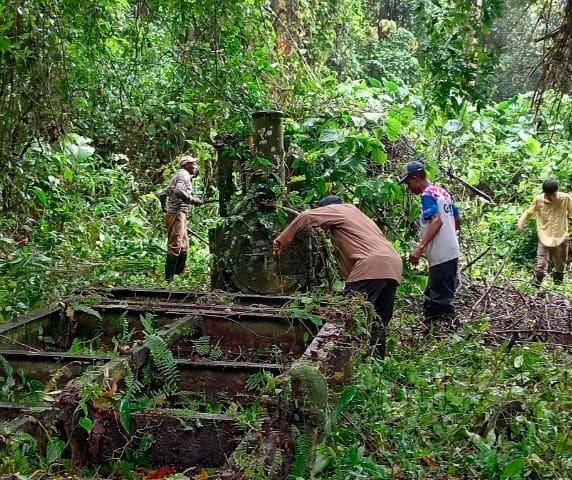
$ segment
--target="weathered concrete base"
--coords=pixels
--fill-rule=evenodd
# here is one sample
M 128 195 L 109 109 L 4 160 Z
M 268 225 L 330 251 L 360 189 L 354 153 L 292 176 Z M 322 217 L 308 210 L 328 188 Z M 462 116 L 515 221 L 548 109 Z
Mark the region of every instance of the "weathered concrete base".
M 163 466 L 167 465 L 182 469 L 194 466 L 207 467 L 217 467 L 222 466 L 240 441 L 242 434 L 236 425 L 235 418 L 223 415 L 181 413 L 157 409 L 133 414 L 130 431 L 125 431 L 114 410 L 94 412 L 94 429 L 90 435 L 83 434 L 86 447 L 84 461 L 95 464 L 104 463 L 119 459 L 124 456 L 126 449 L 143 452 L 154 466 Z
M 155 291 L 122 289 L 90 306 L 102 316 L 101 320 L 85 312 L 70 312 L 64 304 L 26 318 L 2 329 L 9 343 L 0 343 L 0 352 L 16 369 L 23 368 L 27 377 L 50 383 L 50 389 L 64 389 L 56 402 L 43 412 L 16 404 L 0 404 L 0 419 L 12 420 L 12 425 L 37 436 L 42 446 L 44 432 L 58 430 L 60 436 L 67 444 L 72 463 L 78 465 L 106 463 L 137 451 L 144 453 L 154 466 L 170 465 L 183 469 L 193 466 L 212 467 L 224 466 L 219 478 L 243 479 L 241 467 L 250 462 L 271 479 L 286 479 L 296 451 L 296 441 L 302 433 L 314 447 L 322 433 L 327 407 L 327 391 L 350 380 L 353 361 L 362 341 L 354 335 L 351 316 L 326 313 L 325 324 L 319 329 L 300 320 L 283 317 L 281 310 L 286 297 L 232 296 L 243 303 L 208 305 L 209 297 L 205 295 L 159 291 L 158 298 L 152 301 Z M 117 395 L 126 385 L 126 375 L 143 371 L 150 354 L 148 346 L 136 340 L 145 338 L 139 316 L 145 313 L 154 313 L 157 331 L 174 353 L 181 395 L 172 399 L 175 405 L 185 405 L 185 399 L 208 402 L 250 404 L 258 394 L 245 388 L 251 376 L 261 372 L 268 372 L 276 378 L 277 395 L 263 397 L 263 427 L 246 433 L 239 431 L 237 419 L 228 416 L 203 414 L 188 410 L 156 409 L 130 413 L 128 429 L 120 420 Z M 88 340 L 91 335 L 98 335 L 109 345 L 123 326 L 124 320 L 118 321 L 125 311 L 130 329 L 135 329 L 135 341 L 118 356 L 74 354 L 49 351 L 53 346 L 34 338 L 40 325 L 44 335 L 59 332 L 66 337 L 65 345 L 75 336 Z M 210 336 L 210 344 L 224 351 L 227 358 L 245 359 L 245 351 L 263 350 L 267 356 L 262 362 L 250 361 L 214 360 L 198 355 L 193 339 Z M 90 434 L 78 424 L 84 414 L 93 422 Z M 23 338 L 37 347 L 31 353 L 21 342 Z M 83 398 L 89 391 L 96 391 L 95 397 Z M 88 373 L 84 370 L 92 365 L 97 367 Z M 146 385 L 149 390 L 162 385 Z M 7 348 L 14 343 L 19 346 L 13 349 Z

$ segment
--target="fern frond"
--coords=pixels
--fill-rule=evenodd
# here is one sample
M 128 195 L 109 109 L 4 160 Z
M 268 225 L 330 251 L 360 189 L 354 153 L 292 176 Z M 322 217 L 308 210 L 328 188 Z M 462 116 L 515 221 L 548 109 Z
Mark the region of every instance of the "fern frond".
M 142 382 L 136 379 L 133 371 L 130 365 L 128 365 L 127 370 L 125 376 L 125 381 L 126 387 L 124 393 L 124 398 L 131 399 L 142 391 L 144 386 Z
M 144 329 L 145 333 L 149 334 L 153 334 L 155 333 L 155 329 L 154 322 L 155 315 L 148 313 L 145 314 L 140 316 L 140 321 Z
M 198 355 L 203 356 L 207 356 L 209 353 L 211 349 L 210 340 L 210 336 L 202 336 L 196 340 L 192 340 L 193 345 Z
M 311 430 L 301 431 L 295 428 L 294 433 L 296 449 L 289 478 L 293 480 L 299 478 L 305 478 L 310 467 L 313 443 L 313 436 Z
M 155 334 L 148 334 L 145 340 L 145 345 L 148 346 L 153 364 L 162 378 L 164 385 L 163 391 L 168 395 L 175 393 L 177 391 L 179 382 L 179 374 L 174 357 L 165 340 L 161 337 Z

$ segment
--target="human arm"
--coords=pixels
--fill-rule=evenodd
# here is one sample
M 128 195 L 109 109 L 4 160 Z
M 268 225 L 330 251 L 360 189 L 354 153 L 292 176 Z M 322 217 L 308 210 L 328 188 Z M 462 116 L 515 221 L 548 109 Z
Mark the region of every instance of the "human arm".
M 437 234 L 441 228 L 443 223 L 441 218 L 437 213 L 431 217 L 429 225 L 426 230 L 421 240 L 417 246 L 409 256 L 409 261 L 413 264 L 418 264 L 421 257 L 426 250 L 428 246 L 433 239 Z
M 332 227 L 340 224 L 344 219 L 343 214 L 331 206 L 327 206 L 305 211 L 299 214 L 282 232 L 273 242 L 273 253 L 280 256 L 284 251 L 292 242 L 297 234 L 308 229 L 316 227 Z
M 517 223 L 517 227 L 516 227 L 518 232 L 522 232 L 523 231 L 527 221 L 535 214 L 536 210 L 536 199 L 529 208 L 522 214 Z
M 192 195 L 192 187 L 191 178 L 189 174 L 185 172 L 180 171 L 175 178 L 172 185 L 171 190 L 174 197 L 187 204 L 194 205 L 202 205 L 204 202 L 200 199 Z
M 176 196 L 186 203 L 197 206 L 203 205 L 204 201 L 198 198 L 191 195 L 189 195 L 182 191 L 178 190 L 177 189 L 174 193 Z
M 455 227 L 456 231 L 459 231 L 461 226 L 461 219 L 460 212 L 458 208 L 454 203 L 453 206 L 453 216 L 454 214 Z
M 421 240 L 414 250 L 410 254 L 409 259 L 412 264 L 417 264 L 421 257 L 428 247 L 430 243 L 439 231 L 443 224 L 443 221 L 440 215 L 439 208 L 437 201 L 431 194 L 424 194 L 421 198 L 421 213 L 423 220 L 429 223 L 425 231 Z M 452 213 L 456 213 L 454 209 Z

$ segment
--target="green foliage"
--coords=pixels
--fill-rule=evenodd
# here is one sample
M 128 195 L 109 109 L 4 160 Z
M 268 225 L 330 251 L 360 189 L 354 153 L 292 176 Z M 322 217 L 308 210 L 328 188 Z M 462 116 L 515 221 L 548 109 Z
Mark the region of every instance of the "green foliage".
M 547 352 L 540 344 L 516 348 L 507 353 L 503 347 L 492 349 L 483 344 L 476 329 L 469 328 L 461 335 L 439 341 L 427 341 L 415 347 L 400 346 L 384 361 L 371 360 L 358 368 L 355 386 L 346 388 L 334 410 L 334 426 L 326 446 L 321 448 L 319 457 L 323 470 L 320 478 L 338 479 L 349 478 L 367 471 L 371 478 L 388 478 L 388 467 L 395 474 L 413 478 L 424 478 L 428 471 L 427 462 L 433 465 L 432 474 L 466 478 L 510 478 L 514 476 L 566 478 L 572 474 L 572 452 L 565 447 L 568 435 L 566 425 L 571 421 L 569 408 L 571 368 L 570 357 L 561 352 Z
M 264 393 L 270 394 L 274 394 L 276 387 L 276 382 L 275 377 L 270 373 L 265 371 L 261 371 L 257 373 L 250 376 L 247 381 L 245 385 L 246 389 L 251 391 L 264 389 Z
M 19 474 L 31 474 L 34 470 L 38 461 L 38 445 L 36 440 L 30 435 L 26 433 L 14 430 L 12 425 L 5 423 L 0 423 L 0 430 L 5 441 L 0 449 L 0 475 Z
M 314 436 L 311 430 L 304 430 L 300 431 L 297 427 L 293 427 L 293 433 L 295 444 L 295 453 L 292 461 L 292 465 L 289 477 L 290 480 L 295 480 L 307 478 L 307 475 L 310 470 L 311 466 Z
M 484 39 L 490 33 L 494 19 L 500 16 L 503 0 L 485 1 L 480 5 L 470 0 L 447 0 L 443 2 L 418 1 L 416 12 L 422 26 L 421 45 L 422 61 L 427 78 L 427 101 L 441 108 L 443 112 L 450 114 L 461 111 L 467 102 L 475 104 L 479 108 L 483 107 L 490 98 L 490 89 L 497 53 Z
M 153 367 L 157 372 L 161 387 L 161 392 L 168 396 L 178 391 L 179 379 L 179 373 L 172 353 L 164 339 L 156 334 L 152 333 L 145 336 L 145 344 L 149 349 Z
M 209 357 L 214 360 L 219 360 L 223 357 L 224 353 L 221 348 L 217 345 L 212 345 L 209 336 L 202 336 L 197 339 L 191 340 L 195 351 L 199 355 L 205 357 Z
M 8 362 L 4 356 L 0 355 L 0 400 L 7 402 L 14 402 L 32 406 L 40 404 L 44 401 L 44 384 L 38 380 L 32 379 L 27 377 L 22 370 L 15 371 L 12 365 Z

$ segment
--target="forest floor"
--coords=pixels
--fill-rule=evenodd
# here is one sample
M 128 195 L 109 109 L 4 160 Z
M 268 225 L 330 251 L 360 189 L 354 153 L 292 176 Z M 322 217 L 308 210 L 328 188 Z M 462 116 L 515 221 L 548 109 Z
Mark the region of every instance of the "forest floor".
M 572 345 L 572 307 L 570 299 L 554 292 L 526 293 L 506 282 L 469 282 L 465 280 L 457 295 L 458 314 L 462 325 L 455 333 L 424 337 L 420 314 L 421 296 L 405 298 L 396 312 L 392 325 L 387 358 L 382 361 L 371 357 L 358 366 L 354 384 L 344 391 L 334 409 L 334 415 L 340 422 L 333 429 L 322 454 L 327 473 L 322 478 L 334 479 L 353 478 L 429 479 L 534 478 L 572 478 L 571 424 L 572 415 L 572 358 L 569 353 Z

